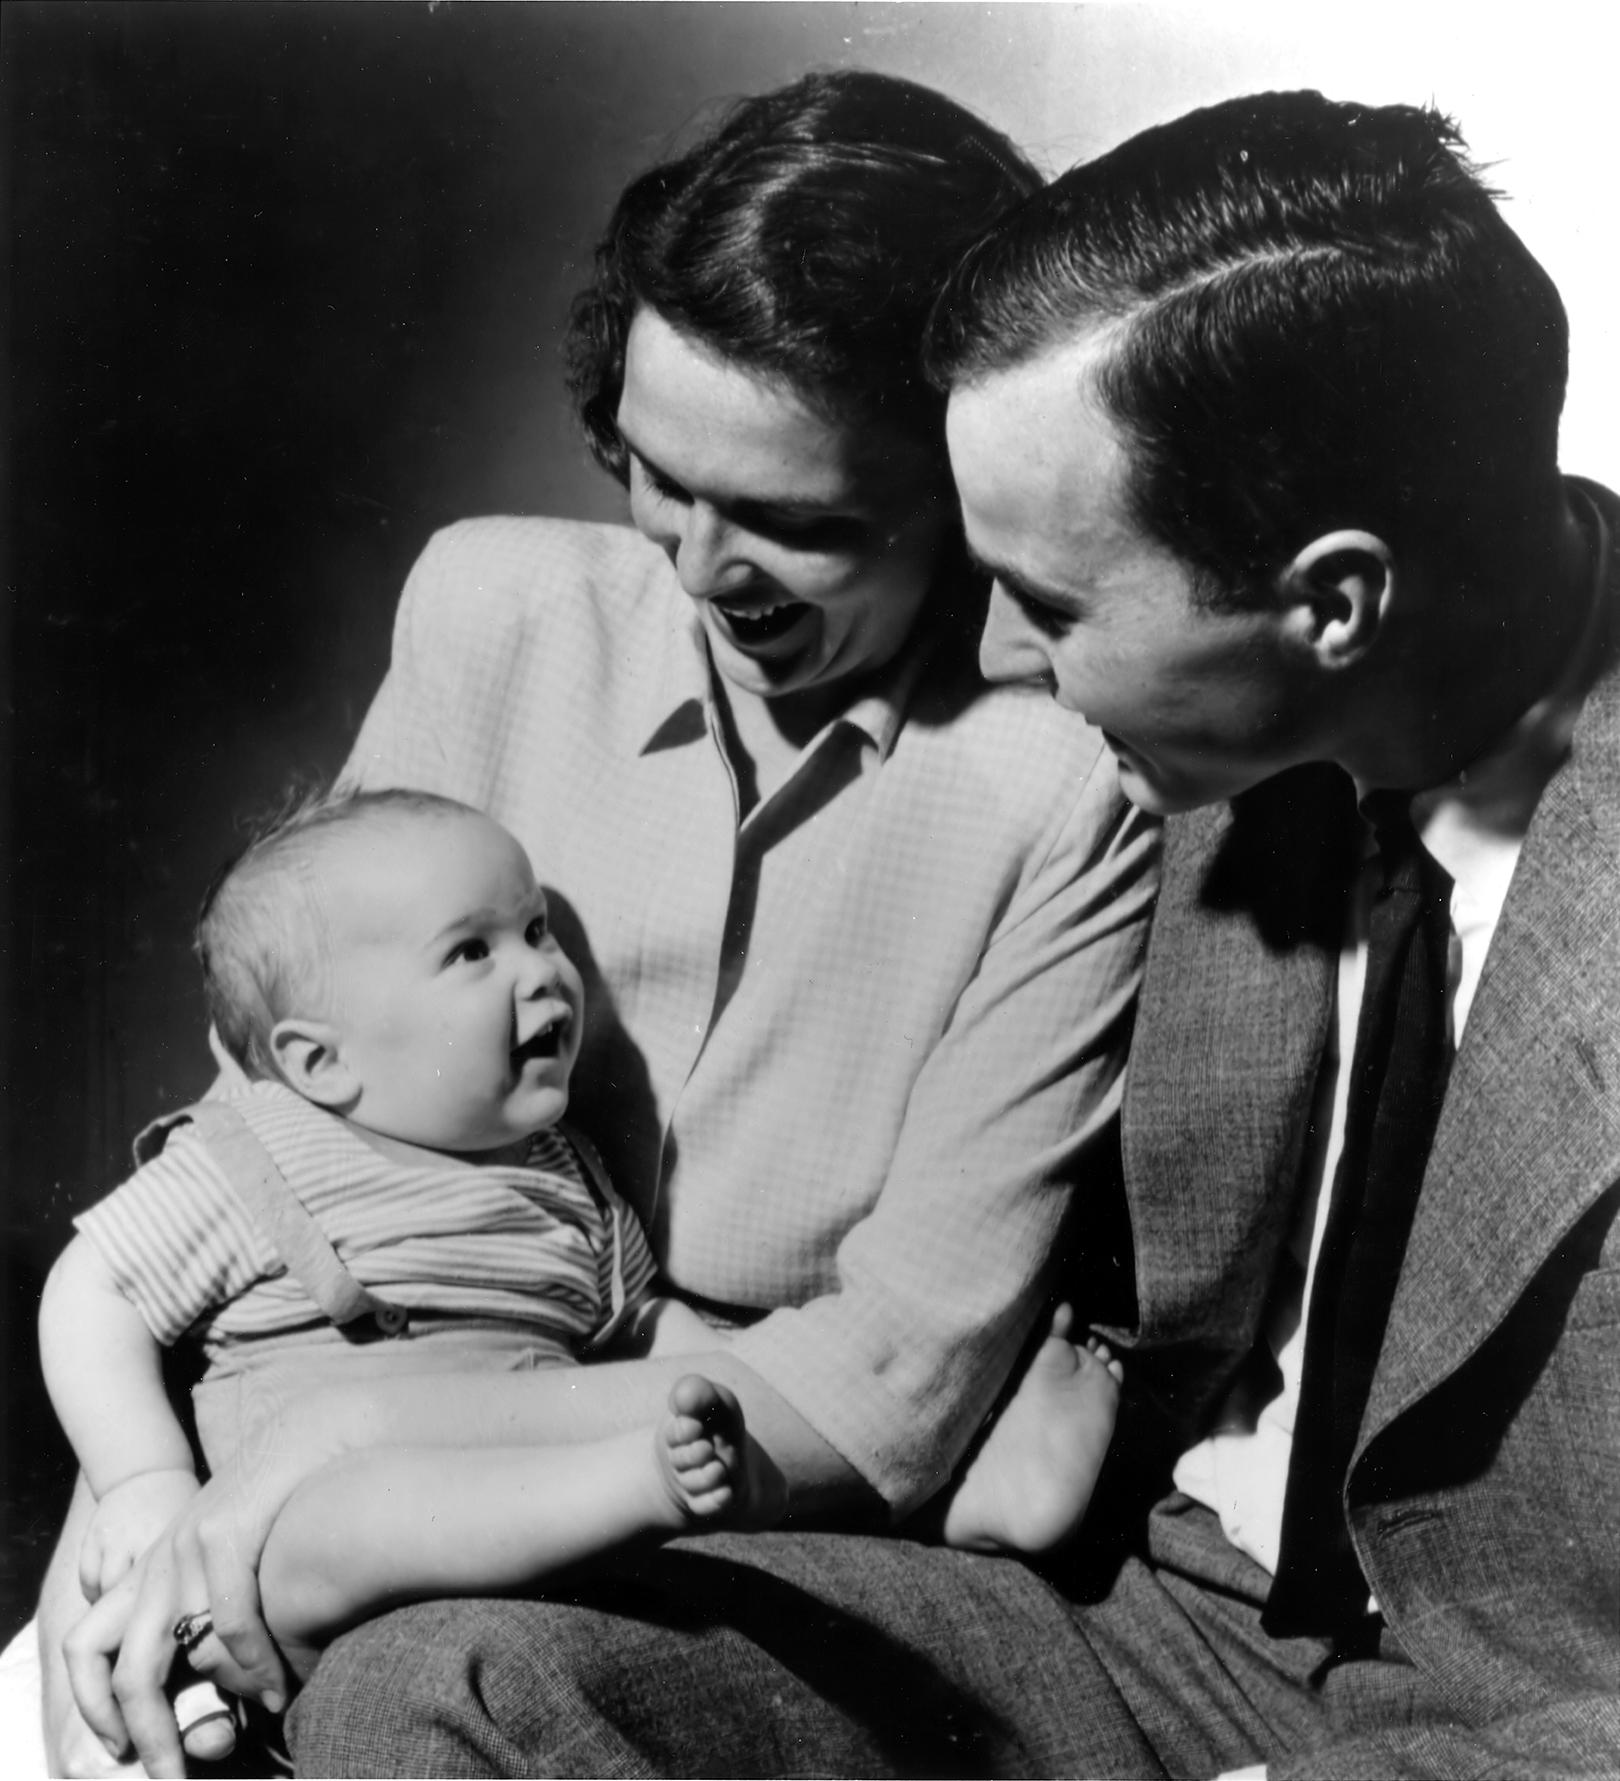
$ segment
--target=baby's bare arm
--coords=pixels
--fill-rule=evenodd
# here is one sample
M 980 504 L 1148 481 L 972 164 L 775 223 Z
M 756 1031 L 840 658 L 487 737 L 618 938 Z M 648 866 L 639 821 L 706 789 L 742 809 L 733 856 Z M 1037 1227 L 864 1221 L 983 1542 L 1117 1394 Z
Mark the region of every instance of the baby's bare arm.
M 92 1600 L 116 1584 L 198 1490 L 191 1450 L 163 1387 L 161 1349 L 136 1308 L 125 1298 L 101 1254 L 81 1235 L 70 1244 L 51 1272 L 42 1301 L 40 1327 L 42 1365 L 54 1405 L 97 1503 L 77 1554 L 84 1593 Z
M 135 1306 L 120 1291 L 109 1267 L 92 1244 L 80 1235 L 71 1242 L 52 1270 L 42 1300 L 40 1319 L 41 1360 L 52 1401 L 93 1493 L 99 1499 L 114 1487 L 145 1473 L 194 1470 L 191 1449 L 165 1394 L 159 1346 Z

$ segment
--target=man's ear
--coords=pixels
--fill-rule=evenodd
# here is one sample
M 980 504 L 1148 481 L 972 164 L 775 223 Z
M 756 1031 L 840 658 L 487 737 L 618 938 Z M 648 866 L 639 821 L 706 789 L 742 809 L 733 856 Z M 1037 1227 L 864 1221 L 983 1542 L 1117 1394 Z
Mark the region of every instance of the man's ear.
M 335 1111 L 345 1111 L 358 1097 L 360 1085 L 343 1059 L 338 1030 L 331 1023 L 294 1017 L 278 1021 L 270 1033 L 271 1048 L 286 1083 L 310 1101 Z
M 1380 536 L 1358 529 L 1343 529 L 1318 536 L 1296 554 L 1283 576 L 1287 624 L 1296 641 L 1309 648 L 1323 667 L 1335 669 L 1351 665 L 1363 659 L 1385 625 L 1397 583 L 1394 554 Z

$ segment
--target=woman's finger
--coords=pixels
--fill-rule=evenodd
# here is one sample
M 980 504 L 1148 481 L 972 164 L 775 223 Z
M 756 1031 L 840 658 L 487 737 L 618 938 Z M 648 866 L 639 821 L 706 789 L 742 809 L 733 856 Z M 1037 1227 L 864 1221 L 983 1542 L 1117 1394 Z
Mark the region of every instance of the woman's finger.
M 82 1715 L 108 1746 L 120 1753 L 131 1745 L 149 1776 L 185 1775 L 178 1731 L 165 1689 L 175 1654 L 174 1624 L 183 1609 L 181 1573 L 168 1542 L 160 1539 L 117 1587 L 101 1597 L 63 1642 L 70 1678 Z
M 260 1701 L 269 1712 L 281 1712 L 287 1701 L 287 1681 L 284 1666 L 262 1617 L 256 1572 L 257 1544 L 250 1553 L 239 1536 L 235 1517 L 204 1517 L 192 1531 L 196 1559 L 205 1581 L 205 1594 L 211 1608 L 215 1638 L 223 1650 L 206 1668 L 209 1675 L 233 1692 Z
M 121 1645 L 124 1624 L 135 1593 L 128 1579 L 125 1585 L 101 1597 L 71 1628 L 62 1641 L 63 1658 L 80 1715 L 113 1757 L 121 1757 L 129 1747 L 128 1731 L 112 1684 L 113 1663 Z

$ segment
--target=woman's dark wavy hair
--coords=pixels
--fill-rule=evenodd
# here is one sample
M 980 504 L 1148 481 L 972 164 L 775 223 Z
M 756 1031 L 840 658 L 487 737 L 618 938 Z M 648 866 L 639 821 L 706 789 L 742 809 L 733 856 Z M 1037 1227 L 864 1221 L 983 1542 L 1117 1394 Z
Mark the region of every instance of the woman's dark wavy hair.
M 1207 108 L 1146 132 L 1060 178 L 1021 207 L 965 259 L 941 299 L 926 347 L 931 374 L 942 383 L 970 382 L 1101 328 L 1107 344 L 1094 389 L 1130 447 L 1128 497 L 1136 522 L 1198 570 L 1210 604 L 1244 604 L 1309 538 L 1345 525 L 1372 530 L 1398 551 L 1439 552 L 1457 574 L 1488 588 L 1521 559 L 1556 492 L 1557 433 L 1567 370 L 1567 325 L 1557 289 L 1502 218 L 1452 123 L 1431 109 L 1345 105 L 1306 92 L 1262 94 Z
M 624 192 L 596 252 L 594 281 L 573 303 L 566 346 L 571 394 L 594 457 L 623 484 L 628 460 L 616 423 L 630 325 L 643 306 L 740 367 L 780 381 L 833 417 L 899 430 L 938 450 L 943 469 L 943 397 L 922 374 L 920 340 L 933 301 L 962 252 L 1012 204 L 1039 187 L 1039 176 L 1008 139 L 944 96 L 921 85 L 868 72 L 819 73 L 740 103 L 691 152 L 643 173 Z

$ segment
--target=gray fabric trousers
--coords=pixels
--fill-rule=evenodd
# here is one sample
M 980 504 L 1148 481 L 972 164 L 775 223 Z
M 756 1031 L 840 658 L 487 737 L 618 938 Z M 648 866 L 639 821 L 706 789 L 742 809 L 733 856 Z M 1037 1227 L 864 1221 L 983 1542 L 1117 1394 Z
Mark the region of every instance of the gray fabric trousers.
M 1257 1624 L 1269 1577 L 1226 1542 L 1208 1511 L 1173 1496 L 1153 1516 L 1149 1560 L 1129 1559 L 1101 1601 L 1072 1602 L 1021 1564 L 888 1539 L 832 1535 L 709 1536 L 622 1561 L 570 1600 L 437 1602 L 397 1611 L 334 1644 L 290 1716 L 299 1772 L 312 1775 L 793 1776 L 1212 1776 L 1229 1767 L 1331 1745 L 1344 1736 L 1444 1717 L 1386 1633 L 1359 1656 L 1335 1655 L 1316 1640 L 1273 1641 Z

